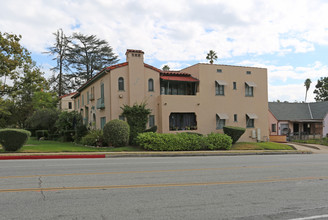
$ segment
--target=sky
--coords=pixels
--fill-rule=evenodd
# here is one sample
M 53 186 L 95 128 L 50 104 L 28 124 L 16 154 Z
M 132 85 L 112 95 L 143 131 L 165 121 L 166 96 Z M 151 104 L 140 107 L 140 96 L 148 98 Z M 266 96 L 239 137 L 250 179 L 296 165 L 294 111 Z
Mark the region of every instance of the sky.
M 145 62 L 158 68 L 169 65 L 172 70 L 178 70 L 197 63 L 204 63 L 208 62 L 205 58 L 209 50 L 215 50 L 218 56 L 216 64 L 251 66 L 267 68 L 268 72 L 268 101 L 279 101 L 300 102 L 305 100 L 305 90 L 304 82 L 307 78 L 311 78 L 312 83 L 308 92 L 307 102 L 315 102 L 313 92 L 318 78 L 328 76 L 328 1 L 322 0 L 146 0 L 0 0 L 0 32 L 14 33 L 22 36 L 21 44 L 32 53 L 32 57 L 42 68 L 47 78 L 51 75 L 50 68 L 55 65 L 51 57 L 43 53 L 55 42 L 54 34 L 60 27 L 67 36 L 75 32 L 96 36 L 107 41 L 119 57 L 120 62 L 125 62 L 125 55 L 126 49 L 139 49 L 145 51 Z

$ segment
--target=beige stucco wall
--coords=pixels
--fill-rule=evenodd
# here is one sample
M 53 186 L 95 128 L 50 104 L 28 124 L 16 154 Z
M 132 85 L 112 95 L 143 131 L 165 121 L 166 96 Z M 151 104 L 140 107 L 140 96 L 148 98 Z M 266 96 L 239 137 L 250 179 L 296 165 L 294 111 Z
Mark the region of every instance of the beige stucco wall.
M 92 114 L 96 113 L 96 127 L 100 129 L 100 117 L 106 117 L 106 122 L 119 118 L 122 112 L 121 108 L 124 104 L 131 105 L 136 103 L 147 102 L 147 107 L 152 110 L 151 115 L 155 115 L 155 123 L 158 127 L 158 131 L 163 133 L 174 132 L 169 130 L 169 117 L 172 112 L 182 113 L 183 112 L 187 113 L 192 112 L 196 114 L 197 120 L 197 128 L 194 132 L 206 134 L 213 132 L 223 132 L 222 129 L 216 130 L 216 113 L 223 113 L 229 116 L 226 125 L 246 127 L 246 113 L 256 114 L 258 118 L 254 120 L 254 128 L 247 128 L 245 134 L 241 137 L 240 141 L 257 141 L 251 135 L 253 130 L 260 129 L 260 139 L 265 141 L 269 137 L 268 124 L 267 79 L 267 70 L 262 68 L 256 68 L 235 66 L 203 64 L 197 64 L 180 71 L 191 74 L 200 80 L 197 95 L 160 95 L 160 73 L 155 70 L 145 67 L 143 60 L 143 52 L 138 56 L 133 56 L 131 51 L 127 56 L 128 65 L 111 70 L 82 90 L 78 99 L 80 99 L 80 105 L 79 112 L 83 109 L 83 117 L 86 117 L 85 112 L 87 106 L 89 109 L 89 120 L 92 120 Z M 101 110 L 96 108 L 97 99 L 100 98 L 100 86 L 103 81 L 105 88 L 105 109 Z M 215 95 L 215 80 L 226 81 L 225 96 L 219 96 Z M 253 82 L 257 85 L 254 89 L 254 97 L 245 97 L 245 81 Z M 94 100 L 87 104 L 87 90 L 91 95 L 91 87 L 94 86 L 95 96 Z M 124 77 L 124 91 L 118 91 L 118 77 Z M 154 92 L 148 92 L 148 81 L 151 77 L 154 81 Z M 237 82 L 237 89 L 233 91 L 233 82 Z M 234 114 L 238 114 L 238 121 L 234 123 Z M 84 106 L 82 106 L 82 94 L 84 97 Z M 222 73 L 218 73 L 216 69 L 222 69 Z M 251 71 L 251 74 L 246 74 L 246 71 Z
M 60 103 L 59 106 L 61 110 L 70 112 L 73 111 L 74 111 L 74 100 L 72 98 L 73 95 L 70 95 L 63 97 L 60 99 Z M 73 108 L 69 109 L 69 104 L 71 102 L 72 107 Z
M 278 122 L 277 120 L 271 112 L 269 110 L 268 115 L 268 120 L 269 124 L 268 122 L 269 134 L 272 135 L 278 135 Z M 272 124 L 275 124 L 276 126 L 276 130 L 274 133 L 272 130 Z
M 254 128 L 247 128 L 245 134 L 241 137 L 240 141 L 257 141 L 251 137 L 253 129 L 254 130 L 260 129 L 260 139 L 265 141 L 269 137 L 268 130 L 268 113 L 267 74 L 267 70 L 263 68 L 258 68 L 222 65 L 204 64 L 197 64 L 180 71 L 186 72 L 198 77 L 200 81 L 198 90 L 199 92 L 194 99 L 194 104 L 197 114 L 198 132 L 205 134 L 212 132 L 223 132 L 222 129 L 216 131 L 216 114 L 219 113 L 227 114 L 229 118 L 226 122 L 226 126 L 231 126 L 246 127 L 246 114 L 249 113 L 255 114 L 259 117 L 254 120 Z M 215 80 L 223 81 L 227 83 L 224 96 L 219 96 L 215 95 Z M 257 85 L 253 91 L 254 97 L 245 97 L 245 82 L 253 82 Z M 237 88 L 235 91 L 233 88 L 233 82 L 236 82 Z M 238 120 L 234 123 L 234 114 L 237 114 Z M 217 73 L 217 69 L 222 69 L 221 73 Z M 251 74 L 246 74 L 246 71 L 251 71 Z M 178 105 L 175 110 L 178 111 Z

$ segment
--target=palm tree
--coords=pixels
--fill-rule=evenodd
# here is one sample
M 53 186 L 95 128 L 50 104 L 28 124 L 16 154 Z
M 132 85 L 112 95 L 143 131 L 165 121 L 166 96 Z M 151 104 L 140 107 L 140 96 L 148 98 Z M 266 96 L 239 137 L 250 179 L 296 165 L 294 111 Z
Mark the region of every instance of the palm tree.
M 217 56 L 216 52 L 212 50 L 210 50 L 206 57 L 207 61 L 208 59 L 210 63 L 213 64 L 213 60 L 217 60 L 218 57 Z
M 162 68 L 163 71 L 169 71 L 170 69 L 171 68 L 167 65 L 164 65 Z
M 307 97 L 307 93 L 309 89 L 312 82 L 309 78 L 307 78 L 304 83 L 305 88 L 306 87 L 305 102 L 306 102 Z

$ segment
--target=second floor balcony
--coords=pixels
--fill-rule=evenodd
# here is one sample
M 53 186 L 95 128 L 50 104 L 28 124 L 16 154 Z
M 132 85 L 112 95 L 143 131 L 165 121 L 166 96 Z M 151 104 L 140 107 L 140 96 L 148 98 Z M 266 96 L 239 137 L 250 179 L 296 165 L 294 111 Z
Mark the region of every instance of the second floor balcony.
M 190 82 L 172 81 L 167 81 L 161 80 L 160 88 L 161 86 L 160 94 L 163 95 L 196 95 L 197 91 L 197 87 L 198 83 L 196 82 Z
M 97 107 L 96 105 L 97 109 L 105 109 L 105 107 L 104 98 L 100 98 L 98 99 L 97 100 Z

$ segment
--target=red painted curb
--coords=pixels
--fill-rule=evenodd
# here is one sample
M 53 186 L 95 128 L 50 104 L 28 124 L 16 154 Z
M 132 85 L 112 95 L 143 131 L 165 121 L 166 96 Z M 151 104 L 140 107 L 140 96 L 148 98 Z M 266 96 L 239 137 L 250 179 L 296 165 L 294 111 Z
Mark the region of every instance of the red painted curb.
M 26 155 L 8 156 L 0 156 L 0 160 L 10 160 L 27 159 L 66 159 L 83 158 L 105 158 L 105 154 L 96 154 L 94 155 Z

